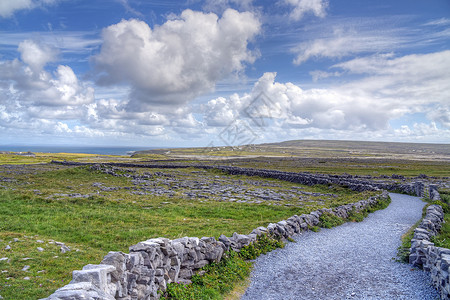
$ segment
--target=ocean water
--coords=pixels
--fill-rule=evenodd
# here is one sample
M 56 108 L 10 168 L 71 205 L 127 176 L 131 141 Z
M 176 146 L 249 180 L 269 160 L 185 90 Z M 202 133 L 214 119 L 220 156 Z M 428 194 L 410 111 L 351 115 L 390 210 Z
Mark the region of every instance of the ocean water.
M 0 151 L 21 152 L 27 152 L 56 153 L 79 153 L 92 154 L 115 155 L 129 155 L 136 151 L 148 150 L 162 148 L 164 147 L 132 147 L 134 146 L 126 147 L 125 146 L 119 147 L 93 146 L 89 147 L 83 146 L 32 146 L 4 145 L 0 145 Z

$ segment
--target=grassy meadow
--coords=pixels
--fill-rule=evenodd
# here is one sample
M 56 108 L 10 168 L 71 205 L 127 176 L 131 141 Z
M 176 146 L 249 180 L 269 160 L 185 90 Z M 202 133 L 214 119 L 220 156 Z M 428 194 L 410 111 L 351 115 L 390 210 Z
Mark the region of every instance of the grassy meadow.
M 365 199 L 375 194 L 371 192 L 357 193 L 338 186 L 307 186 L 270 179 L 241 176 L 231 176 L 212 170 L 200 172 L 195 168 L 177 169 L 124 169 L 123 174 L 153 174 L 145 182 L 156 188 L 174 189 L 170 196 L 144 193 L 132 177 L 115 176 L 83 166 L 78 168 L 48 163 L 54 160 L 98 163 L 115 162 L 131 162 L 213 164 L 292 171 L 380 176 L 396 174 L 413 177 L 422 174 L 441 177 L 450 175 L 450 167 L 443 149 L 435 150 L 435 156 L 409 156 L 401 153 L 409 150 L 396 150 L 390 157 L 371 144 L 356 151 L 352 143 L 352 149 L 342 149 L 342 144 L 332 147 L 315 143 L 301 148 L 291 145 L 265 145 L 243 149 L 234 148 L 200 149 L 156 150 L 139 153 L 133 156 L 117 156 L 61 153 L 57 154 L 39 153 L 34 157 L 6 154 L 0 154 L 0 295 L 5 299 L 36 299 L 45 297 L 70 281 L 72 271 L 89 263 L 96 264 L 110 251 L 128 251 L 128 247 L 143 240 L 156 237 L 176 238 L 186 236 L 218 236 L 222 234 L 229 236 L 234 232 L 247 234 L 254 228 L 324 207 L 332 207 Z M 286 199 L 256 203 L 225 201 L 216 198 L 202 199 L 186 197 L 182 189 L 176 189 L 175 185 L 189 179 L 208 186 L 215 182 L 239 186 L 241 190 L 283 193 L 290 190 L 301 189 L 307 196 L 301 201 Z M 64 243 L 72 250 L 63 254 L 56 242 Z M 314 196 L 314 192 L 323 195 L 332 193 L 334 197 Z M 421 151 L 433 152 L 426 146 Z

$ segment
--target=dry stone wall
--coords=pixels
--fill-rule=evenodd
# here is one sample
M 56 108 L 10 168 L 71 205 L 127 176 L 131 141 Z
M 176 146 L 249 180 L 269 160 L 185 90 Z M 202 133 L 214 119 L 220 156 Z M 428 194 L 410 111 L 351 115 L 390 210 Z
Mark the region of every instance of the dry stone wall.
M 388 192 L 383 192 L 382 194 L 368 199 L 330 209 L 322 209 L 298 216 L 294 215 L 286 220 L 270 224 L 266 227 L 258 227 L 247 235 L 235 233 L 230 237 L 221 235 L 217 241 L 214 237 L 188 237 L 172 240 L 161 238 L 150 239 L 131 246 L 128 253 L 118 252 L 109 252 L 99 265 L 85 265 L 82 270 L 73 271 L 73 279 L 69 284 L 59 289 L 46 299 L 53 300 L 103 299 L 108 300 L 116 299 L 123 300 L 156 299 L 160 297 L 159 291 L 164 292 L 168 284 L 174 282 L 189 283 L 192 276 L 208 263 L 220 261 L 225 253 L 230 250 L 239 252 L 242 248 L 255 242 L 260 235 L 267 235 L 273 238 L 285 240 L 313 226 L 319 225 L 319 219 L 322 214 L 327 212 L 346 219 L 350 212 L 359 212 L 384 200 L 388 197 Z
M 450 249 L 435 246 L 430 240 L 430 238 L 438 234 L 444 219 L 444 213 L 442 207 L 438 205 L 431 205 L 426 209 L 426 214 L 419 226 L 415 229 L 413 239 L 411 240 L 411 244 L 409 260 L 410 264 L 423 269 L 431 273 L 431 277 L 434 285 L 437 289 L 442 299 L 450 299 L 449 269 L 450 263 Z M 433 187 L 430 187 L 430 199 L 432 196 L 432 191 Z
M 415 178 L 417 179 L 407 181 L 402 175 L 394 175 L 385 178 L 389 180 L 374 179 L 370 176 L 344 175 L 321 174 L 302 172 L 288 172 L 273 170 L 258 169 L 224 166 L 194 165 L 166 164 L 147 164 L 143 163 L 139 164 L 125 163 L 109 163 L 102 165 L 127 168 L 152 168 L 169 169 L 186 168 L 213 169 L 222 171 L 232 175 L 236 175 L 257 176 L 265 178 L 271 178 L 310 186 L 320 184 L 327 185 L 334 184 L 346 187 L 352 190 L 361 192 L 364 191 L 372 191 L 385 190 L 413 195 L 420 197 L 424 196 L 425 183 L 428 177 L 424 176 Z M 52 163 L 66 165 L 72 165 L 76 166 L 87 165 L 95 166 L 97 164 L 89 163 L 84 163 L 61 161 L 52 161 Z M 394 179 L 398 181 L 390 180 Z

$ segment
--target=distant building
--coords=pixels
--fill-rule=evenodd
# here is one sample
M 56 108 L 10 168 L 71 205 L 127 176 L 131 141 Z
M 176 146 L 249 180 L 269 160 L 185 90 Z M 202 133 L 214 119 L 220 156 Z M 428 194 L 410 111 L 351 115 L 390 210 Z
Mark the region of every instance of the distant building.
M 33 157 L 33 158 L 37 156 L 33 153 L 29 151 L 28 152 L 24 152 L 10 153 L 10 154 L 14 155 L 18 155 L 28 157 Z

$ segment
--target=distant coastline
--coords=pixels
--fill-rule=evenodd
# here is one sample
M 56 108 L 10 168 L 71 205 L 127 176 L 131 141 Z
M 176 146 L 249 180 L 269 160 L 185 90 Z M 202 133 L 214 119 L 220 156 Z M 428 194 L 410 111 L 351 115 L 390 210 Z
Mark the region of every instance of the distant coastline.
M 47 153 L 81 153 L 88 154 L 111 155 L 129 155 L 136 151 L 141 151 L 145 150 L 158 149 L 162 147 L 135 147 L 131 146 L 127 147 L 118 147 L 96 146 L 37 146 L 15 145 L 0 145 L 0 151 L 19 152 Z

